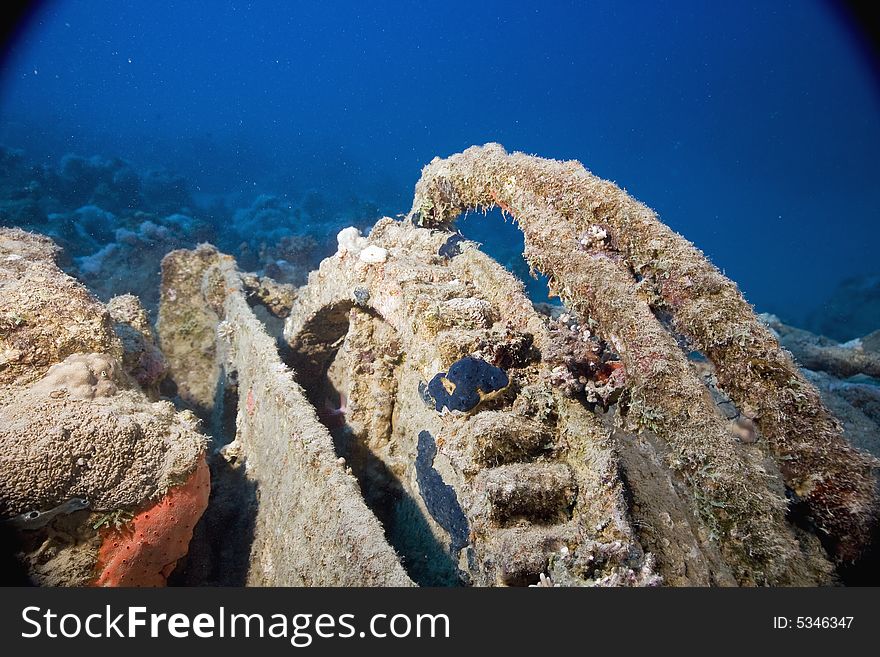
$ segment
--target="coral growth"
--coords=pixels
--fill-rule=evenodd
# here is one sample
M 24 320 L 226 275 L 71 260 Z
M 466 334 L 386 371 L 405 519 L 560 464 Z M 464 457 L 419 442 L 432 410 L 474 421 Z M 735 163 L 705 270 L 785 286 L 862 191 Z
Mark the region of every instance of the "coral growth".
M 99 352 L 121 357 L 121 346 L 113 330 L 111 319 L 106 309 L 89 294 L 85 287 L 60 271 L 54 261 L 59 249 L 48 239 L 16 229 L 0 229 L 0 384 L 27 383 L 43 376 L 50 366 L 75 353 Z
M 658 583 L 658 576 L 628 523 L 622 481 L 614 472 L 615 457 L 601 421 L 550 383 L 552 369 L 540 356 L 555 347 L 547 318 L 536 312 L 517 279 L 465 240 L 440 256 L 451 235 L 385 219 L 376 224 L 362 247 L 377 246 L 387 251 L 387 261 L 378 267 L 364 263 L 345 245 L 323 263 L 299 292 L 284 330 L 292 363 L 301 381 L 319 397 L 327 385 L 346 393 L 351 417 L 336 437 L 338 448 L 361 456 L 344 460 L 358 477 L 365 498 L 380 498 L 390 487 L 403 503 L 370 508 L 400 530 L 387 534 L 417 583 L 444 581 L 438 571 L 445 558 L 457 570 L 462 581 L 480 585 L 510 585 L 535 583 L 564 549 L 579 556 L 565 573 L 570 583 Z M 391 341 L 400 349 L 394 366 L 368 367 Z M 466 546 L 462 544 L 456 505 L 460 507 L 470 529 Z M 428 572 L 418 566 L 430 555 L 437 570 Z M 392 472 L 397 485 L 389 484 L 386 472 Z
M 151 329 L 145 312 L 135 297 L 117 298 L 108 310 L 53 264 L 57 249 L 48 239 L 16 230 L 0 229 L 0 282 L 5 290 L 0 300 L 6 313 L 16 313 L 2 333 L 5 360 L 0 381 L 0 515 L 14 528 L 19 560 L 34 582 L 55 585 L 82 585 L 93 579 L 98 550 L 97 530 L 111 518 L 119 521 L 131 510 L 153 505 L 195 475 L 200 462 L 199 486 L 207 486 L 203 455 L 207 444 L 192 413 L 178 413 L 169 402 L 151 402 L 126 371 L 144 376 L 144 356 L 162 359 L 150 341 Z M 162 563 L 169 568 L 186 549 L 191 528 L 205 507 L 191 504 L 178 525 L 172 515 L 161 520 L 169 540 L 176 556 Z M 106 576 L 106 583 L 132 583 L 136 580 L 118 576 Z M 145 376 L 146 382 L 156 383 L 155 377 Z
M 101 299 L 108 300 L 114 296 L 136 291 L 145 305 L 154 311 L 158 304 L 159 264 L 164 254 L 183 245 L 186 233 L 153 221 L 156 217 L 149 218 L 137 217 L 143 220 L 131 229 L 119 228 L 115 231 L 113 239 L 92 254 L 74 259 L 77 273 Z
M 198 205 L 190 193 L 187 180 L 166 170 L 137 171 L 132 165 L 116 158 L 65 156 L 54 166 L 30 164 L 21 152 L 0 147 L 0 224 L 40 231 L 62 246 L 66 258 L 61 264 L 70 273 L 85 280 L 102 301 L 126 293 L 137 294 L 148 311 L 155 312 L 158 304 L 159 262 L 168 251 L 210 240 L 236 255 L 243 267 L 283 283 L 302 284 L 322 252 L 330 249 L 331 237 L 340 227 L 354 223 L 365 226 L 379 214 L 375 204 L 350 199 L 329 199 L 307 189 L 294 197 L 259 194 L 242 208 L 237 196 L 217 197 L 209 206 Z
M 113 397 L 118 391 L 120 385 L 124 385 L 121 367 L 115 359 L 105 354 L 91 353 L 93 354 L 74 354 L 49 369 L 45 376 L 31 387 L 33 393 L 55 399 L 91 400 L 96 398 Z
M 85 497 L 93 510 L 103 511 L 137 506 L 147 499 L 158 497 L 188 475 L 204 447 L 204 438 L 195 431 L 196 421 L 191 415 L 177 414 L 168 402 L 150 403 L 139 390 L 117 389 L 119 366 L 102 354 L 75 355 L 50 371 L 45 378 L 29 386 L 10 388 L 0 393 L 0 472 L 0 513 L 6 515 L 51 508 L 73 497 Z M 109 375 L 101 379 L 101 371 Z

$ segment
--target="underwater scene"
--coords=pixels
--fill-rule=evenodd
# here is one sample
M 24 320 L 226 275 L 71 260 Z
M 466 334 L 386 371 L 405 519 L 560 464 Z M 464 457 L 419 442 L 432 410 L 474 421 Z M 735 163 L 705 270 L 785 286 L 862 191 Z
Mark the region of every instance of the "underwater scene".
M 878 584 L 880 520 L 880 50 L 851 4 L 817 0 L 766 2 L 359 2 L 54 0 L 13 4 L 0 59 L 0 523 L 4 584 L 50 586 L 857 586 Z

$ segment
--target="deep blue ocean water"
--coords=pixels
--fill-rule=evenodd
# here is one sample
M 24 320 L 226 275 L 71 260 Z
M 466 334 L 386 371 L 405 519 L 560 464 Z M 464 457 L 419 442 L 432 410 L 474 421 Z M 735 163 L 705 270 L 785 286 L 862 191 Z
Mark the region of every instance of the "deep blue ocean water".
M 139 171 L 163 166 L 184 176 L 197 203 L 227 205 L 229 218 L 265 193 L 298 203 L 311 189 L 331 212 L 360 217 L 365 227 L 380 213 L 407 212 L 420 168 L 430 160 L 488 141 L 548 157 L 580 160 L 597 175 L 613 180 L 659 212 L 663 220 L 699 246 L 738 284 L 757 307 L 798 323 L 847 277 L 880 275 L 880 86 L 870 52 L 831 4 L 816 0 L 719 2 L 341 2 L 58 0 L 40 5 L 9 45 L 0 72 L 0 142 L 42 165 L 57 168 L 66 154 L 123 158 Z M 479 230 L 478 222 L 467 220 L 475 236 L 501 255 L 515 249 L 515 231 Z M 349 201 L 358 210 L 339 211 Z

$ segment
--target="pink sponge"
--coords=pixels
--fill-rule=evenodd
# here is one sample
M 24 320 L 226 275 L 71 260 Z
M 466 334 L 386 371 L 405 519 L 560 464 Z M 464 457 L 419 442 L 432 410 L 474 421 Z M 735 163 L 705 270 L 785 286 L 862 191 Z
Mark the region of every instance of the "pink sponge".
M 162 587 L 166 585 L 167 578 L 174 569 L 178 560 L 187 553 L 194 527 L 207 506 L 210 489 L 210 473 L 203 453 L 196 468 L 185 483 L 168 491 L 157 503 L 139 512 L 123 530 L 105 530 L 98 556 L 96 586 Z

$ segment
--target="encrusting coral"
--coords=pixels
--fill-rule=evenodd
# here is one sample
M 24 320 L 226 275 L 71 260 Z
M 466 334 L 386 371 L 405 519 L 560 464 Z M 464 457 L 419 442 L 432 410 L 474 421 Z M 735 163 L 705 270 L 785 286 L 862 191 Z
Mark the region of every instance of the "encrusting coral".
M 353 581 L 336 563 L 337 524 L 356 518 L 370 531 L 370 552 L 382 559 L 355 558 L 364 566 L 356 581 L 401 582 L 400 568 L 390 566 L 363 501 L 381 519 L 386 535 L 415 583 L 465 582 L 482 585 L 522 585 L 540 581 L 593 585 L 824 584 L 833 580 L 833 568 L 817 538 L 787 518 L 783 473 L 748 432 L 761 432 L 720 388 L 708 388 L 677 342 L 630 285 L 623 284 L 615 264 L 598 283 L 611 298 L 599 312 L 583 313 L 584 304 L 571 303 L 573 314 L 535 311 L 518 280 L 467 241 L 441 230 L 423 228 L 385 218 L 365 237 L 344 231 L 338 249 L 294 295 L 285 328 L 286 356 L 311 405 L 310 410 L 247 307 L 261 299 L 249 293 L 231 259 L 207 247 L 170 254 L 164 263 L 162 342 L 181 359 L 172 362 L 172 373 L 181 391 L 203 383 L 203 372 L 213 372 L 214 384 L 238 396 L 237 439 L 220 453 L 232 463 L 248 463 L 247 476 L 260 484 L 261 504 L 255 508 L 258 546 L 247 577 L 253 583 Z M 321 501 L 338 485 L 350 493 L 352 474 L 360 485 L 360 502 L 309 525 L 310 542 L 293 544 L 297 517 L 316 518 Z M 308 495 L 291 487 L 291 468 L 313 475 L 302 459 L 319 462 L 324 473 L 340 481 L 316 483 Z M 315 411 L 333 437 L 310 425 L 308 443 L 289 437 L 291 412 L 303 421 Z M 292 493 L 299 499 L 297 515 L 276 516 Z M 302 566 L 314 558 L 326 565 L 319 578 Z M 383 251 L 381 261 L 359 257 L 370 246 Z M 587 231 L 591 240 L 607 240 L 610 230 Z M 280 523 L 289 531 L 268 531 Z
M 118 362 L 109 355 L 92 353 L 94 354 L 73 354 L 60 363 L 53 365 L 42 379 L 31 386 L 31 392 L 45 395 L 54 399 L 66 398 L 80 400 L 89 400 L 99 397 L 111 397 L 115 395 L 124 376 Z
M 873 458 L 851 447 L 842 437 L 840 425 L 821 403 L 817 392 L 744 300 L 735 284 L 723 276 L 694 246 L 659 221 L 654 213 L 613 184 L 589 173 L 580 163 L 549 160 L 506 151 L 498 144 L 488 144 L 427 164 L 417 185 L 411 217 L 423 226 L 447 226 L 465 210 L 498 207 L 515 218 L 525 236 L 525 256 L 533 267 L 550 278 L 551 286 L 582 320 L 593 319 L 624 362 L 629 388 L 628 418 L 633 424 L 651 429 L 670 446 L 669 464 L 703 497 L 702 511 L 725 549 L 750 567 L 751 576 L 741 569 L 738 577 L 772 584 L 783 579 L 794 540 L 782 530 L 787 504 L 782 492 L 769 489 L 760 460 L 736 448 L 676 339 L 680 335 L 715 364 L 719 384 L 745 415 L 753 419 L 764 439 L 756 443 L 772 457 L 791 493 L 804 502 L 812 521 L 839 561 L 855 560 L 867 544 L 877 512 Z
M 72 497 L 86 498 L 94 511 L 110 511 L 124 507 L 136 507 L 148 499 L 161 497 L 170 488 L 185 480 L 205 448 L 204 438 L 196 432 L 196 419 L 189 414 L 177 414 L 169 402 L 149 402 L 140 390 L 131 387 L 117 362 L 104 354 L 74 354 L 63 362 L 52 367 L 43 379 L 25 387 L 12 387 L 0 392 L 0 509 L 3 515 L 22 513 L 30 509 L 48 509 Z
M 833 568 L 815 536 L 804 533 L 786 519 L 782 477 L 756 448 L 739 445 L 680 349 L 667 331 L 657 332 L 658 348 L 670 343 L 692 388 L 681 388 L 697 398 L 720 444 L 695 444 L 692 451 L 704 450 L 699 484 L 659 461 L 675 453 L 651 442 L 651 429 L 634 433 L 612 427 L 613 413 L 620 414 L 634 386 L 630 365 L 608 336 L 604 344 L 584 328 L 596 324 L 540 314 L 529 302 L 519 281 L 469 242 L 458 238 L 454 251 L 446 248 L 455 234 L 384 219 L 376 224 L 362 248 L 375 244 L 388 252 L 384 264 L 365 263 L 345 248 L 325 260 L 298 294 L 284 330 L 292 364 L 317 405 L 334 388 L 347 398 L 346 426 L 338 436 L 366 453 L 350 461 L 365 491 L 382 486 L 381 474 L 370 463 L 381 460 L 413 498 L 428 505 L 424 518 L 454 517 L 438 513 L 437 501 L 448 496 L 407 486 L 436 480 L 410 471 L 418 456 L 414 437 L 429 435 L 436 448 L 433 467 L 454 490 L 469 527 L 469 541 L 458 562 L 473 583 L 484 585 L 533 583 L 548 572 L 555 583 L 616 585 L 666 582 L 670 584 L 815 584 L 828 582 Z M 391 428 L 376 432 L 374 419 L 385 404 L 386 391 L 394 391 Z M 369 367 L 391 342 L 399 344 L 398 366 Z M 719 518 L 735 513 L 736 528 L 753 534 L 725 535 Z M 470 363 L 474 381 L 447 375 L 457 363 Z M 689 430 L 687 412 L 670 419 L 680 432 Z M 365 326 L 389 330 L 394 337 L 370 338 Z M 636 304 L 623 287 L 614 306 Z M 571 336 L 586 345 L 589 355 L 573 348 Z M 462 383 L 467 404 L 453 404 Z M 669 403 L 661 388 L 656 404 Z M 461 308 L 481 308 L 479 313 L 456 312 Z M 712 505 L 723 498 L 724 510 Z M 602 404 L 614 406 L 603 414 Z

